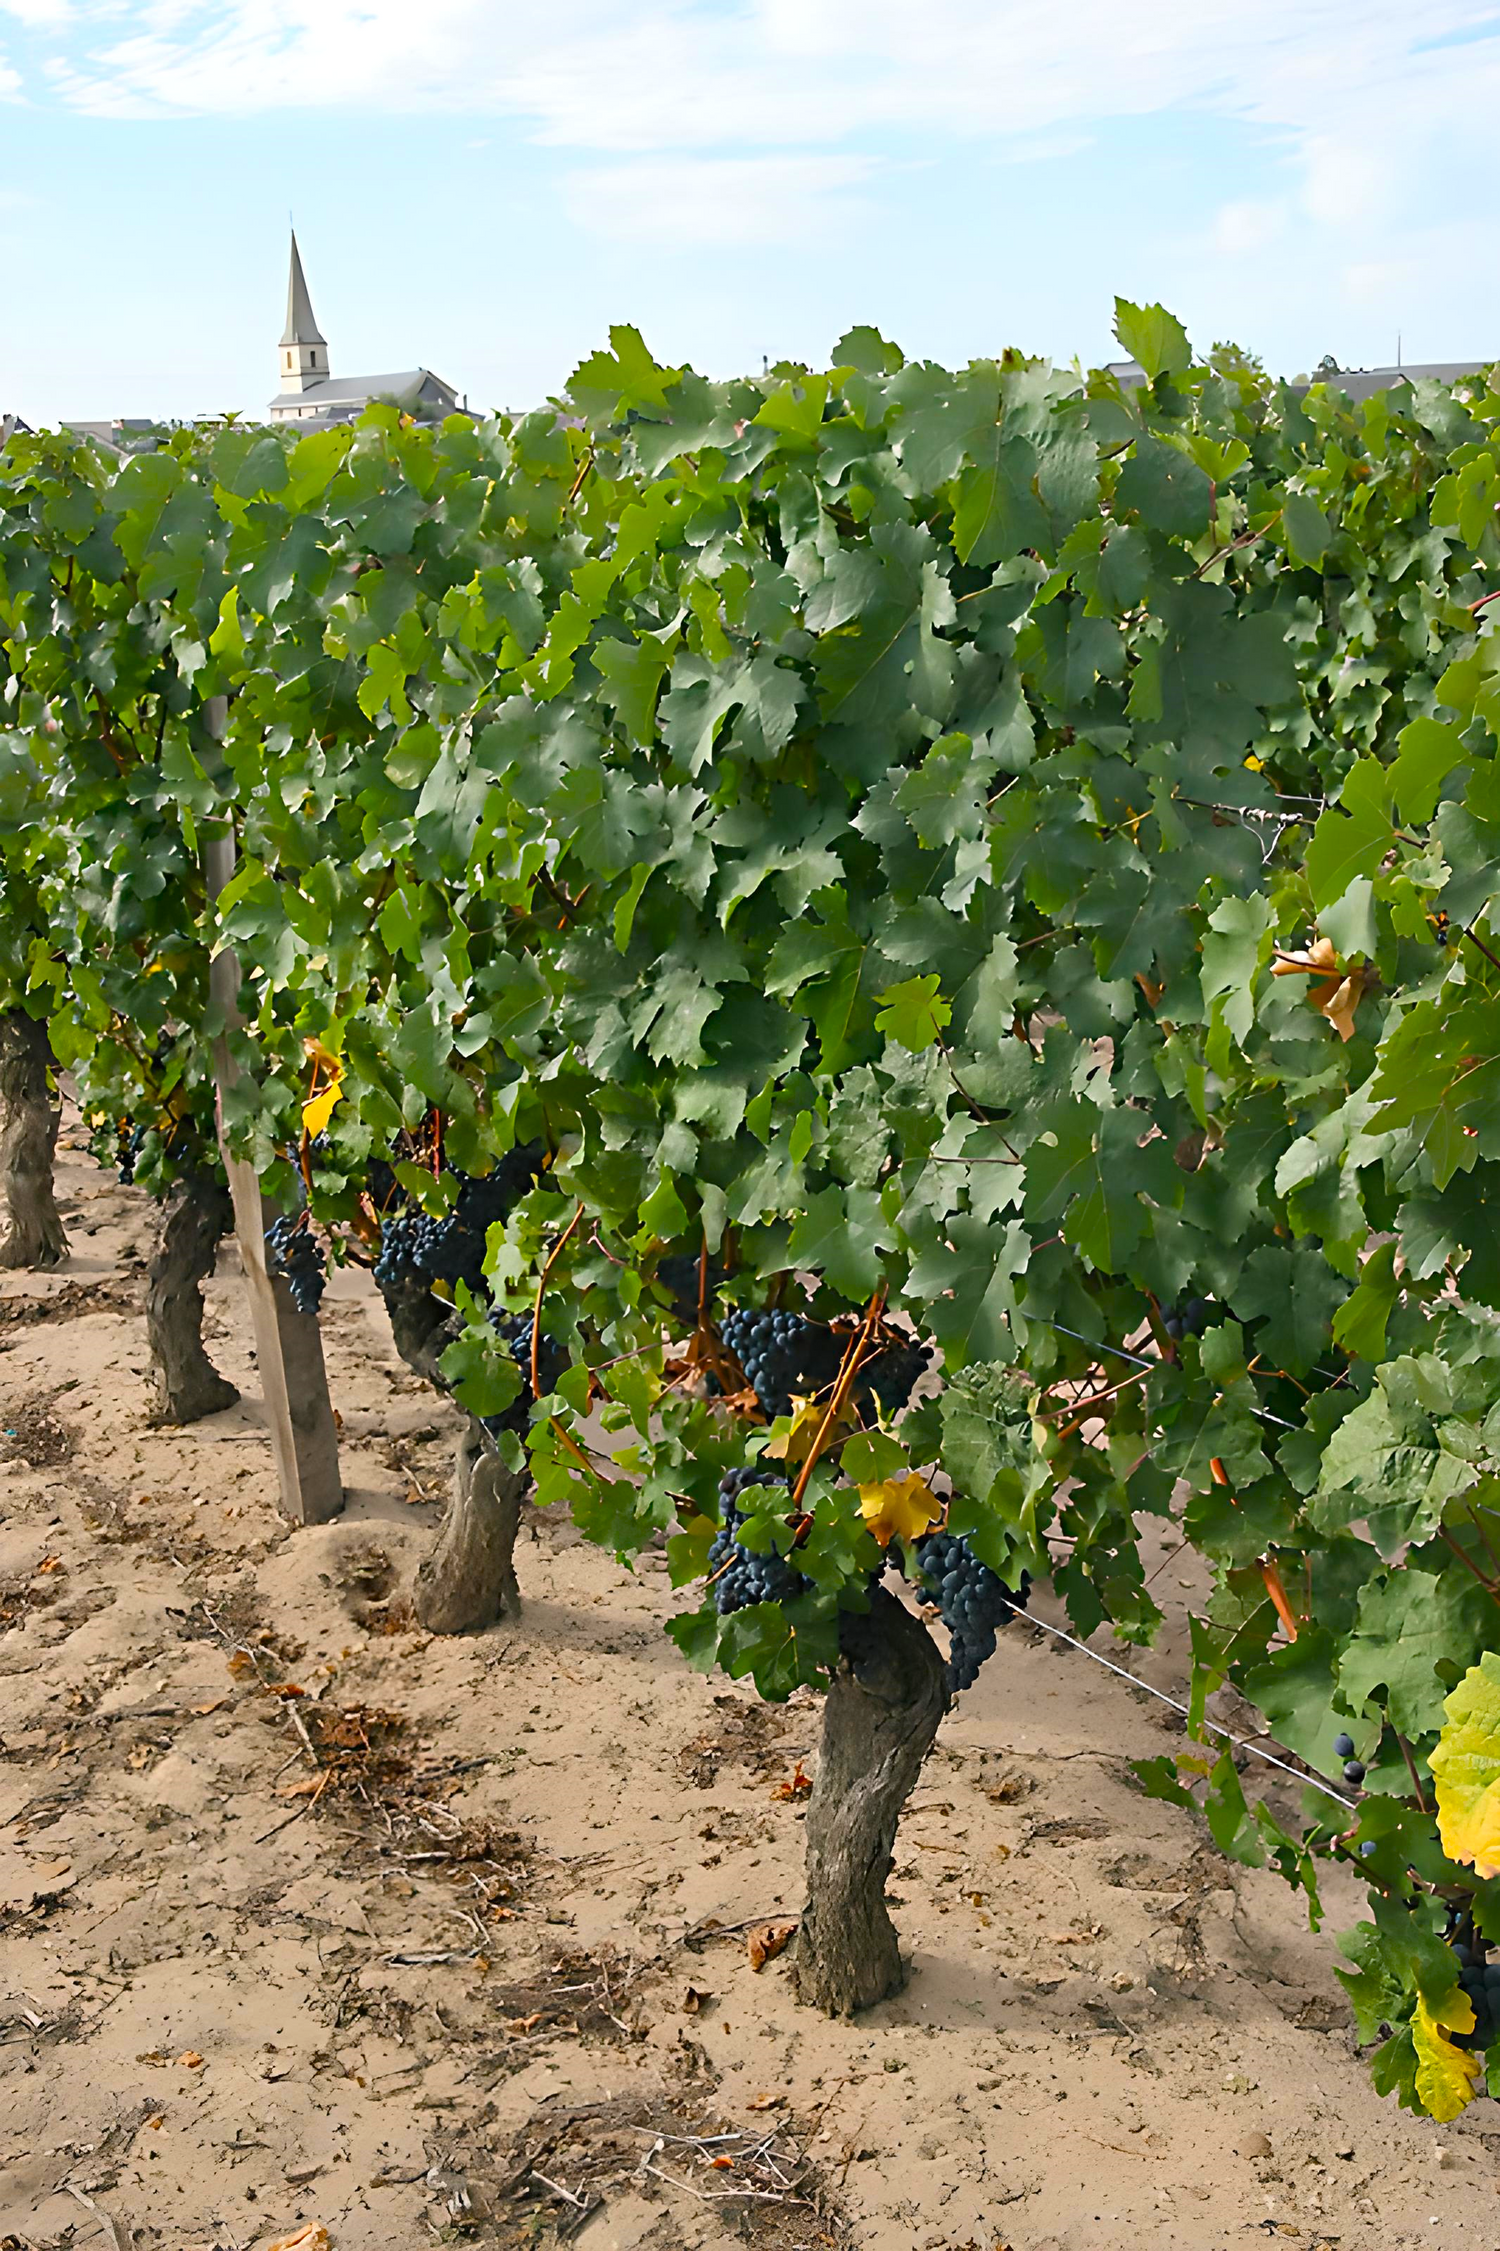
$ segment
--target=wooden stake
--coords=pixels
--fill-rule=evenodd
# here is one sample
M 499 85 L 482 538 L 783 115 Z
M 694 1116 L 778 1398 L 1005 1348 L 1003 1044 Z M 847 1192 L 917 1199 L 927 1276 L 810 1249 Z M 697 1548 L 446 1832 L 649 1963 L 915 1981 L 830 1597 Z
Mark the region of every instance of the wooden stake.
M 294 1309 L 285 1280 L 270 1275 L 265 1256 L 265 1229 L 274 1215 L 265 1204 L 254 1164 L 230 1154 L 224 1131 L 224 1105 L 240 1076 L 226 1033 L 214 1041 L 214 1070 L 221 1151 L 234 1208 L 236 1231 L 249 1301 L 267 1423 L 278 1476 L 282 1510 L 295 1524 L 318 1524 L 335 1517 L 344 1507 L 337 1439 L 318 1322 Z M 208 897 L 215 901 L 233 874 L 236 847 L 230 824 L 204 825 L 203 864 Z M 239 1023 L 240 966 L 234 952 L 219 951 L 210 962 L 210 997 L 222 1010 L 227 1026 Z M 209 698 L 204 711 L 210 734 L 221 740 L 227 721 L 227 699 Z

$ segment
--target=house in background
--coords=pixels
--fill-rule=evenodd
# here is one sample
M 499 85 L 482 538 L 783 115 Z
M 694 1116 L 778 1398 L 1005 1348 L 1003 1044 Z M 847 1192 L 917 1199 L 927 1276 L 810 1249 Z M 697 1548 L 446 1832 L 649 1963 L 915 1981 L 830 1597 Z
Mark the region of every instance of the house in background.
M 324 427 L 353 421 L 376 400 L 392 403 L 419 423 L 438 422 L 451 413 L 468 411 L 453 387 L 426 367 L 370 376 L 335 378 L 331 375 L 328 346 L 314 315 L 294 231 L 291 238 L 287 317 L 279 348 L 280 387 L 266 409 L 270 421 Z

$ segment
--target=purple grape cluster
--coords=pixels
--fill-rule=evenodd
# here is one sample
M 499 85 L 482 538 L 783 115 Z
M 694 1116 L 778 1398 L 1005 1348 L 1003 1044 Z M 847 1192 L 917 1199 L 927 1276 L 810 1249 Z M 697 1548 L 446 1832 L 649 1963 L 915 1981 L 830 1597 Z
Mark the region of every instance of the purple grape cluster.
M 754 1485 L 785 1486 L 785 1476 L 772 1465 L 751 1464 L 730 1469 L 720 1482 L 720 1526 L 710 1547 L 708 1565 L 710 1588 L 718 1614 L 726 1615 L 762 1602 L 787 1602 L 806 1590 L 811 1582 L 774 1549 L 760 1552 L 744 1547 L 736 1536 L 745 1513 L 737 1505 L 745 1491 Z

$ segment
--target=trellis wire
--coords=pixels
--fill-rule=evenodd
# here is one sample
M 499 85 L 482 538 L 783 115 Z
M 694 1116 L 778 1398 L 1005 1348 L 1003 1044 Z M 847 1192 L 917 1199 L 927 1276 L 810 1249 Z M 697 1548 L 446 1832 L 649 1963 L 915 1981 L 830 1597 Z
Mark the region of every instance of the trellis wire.
M 1049 1621 L 1027 1611 L 1026 1621 L 1051 1634 L 1136 1688 L 1166 1704 L 1190 1721 L 1189 1707 L 1088 1647 L 1085 1643 Z M 1337 1803 L 1347 1811 L 1357 1814 L 1358 1806 L 1315 1777 L 1294 1767 L 1205 1717 L 1202 1724 L 1207 1731 L 1221 1737 L 1250 1756 L 1278 1769 Z

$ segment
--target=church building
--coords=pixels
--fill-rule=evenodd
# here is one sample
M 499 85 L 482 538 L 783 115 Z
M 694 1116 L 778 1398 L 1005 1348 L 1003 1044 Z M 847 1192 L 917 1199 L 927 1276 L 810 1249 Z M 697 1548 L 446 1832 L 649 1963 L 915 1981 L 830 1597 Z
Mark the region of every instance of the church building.
M 421 423 L 439 422 L 450 413 L 468 411 L 452 386 L 426 367 L 369 376 L 335 378 L 331 375 L 328 346 L 314 318 L 295 233 L 291 237 L 287 319 L 279 350 L 280 389 L 268 404 L 268 418 L 276 423 L 293 422 L 316 428 L 352 422 L 374 401 L 390 402 Z

